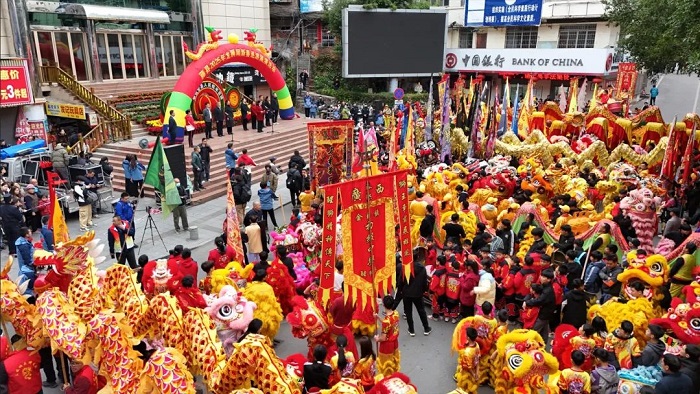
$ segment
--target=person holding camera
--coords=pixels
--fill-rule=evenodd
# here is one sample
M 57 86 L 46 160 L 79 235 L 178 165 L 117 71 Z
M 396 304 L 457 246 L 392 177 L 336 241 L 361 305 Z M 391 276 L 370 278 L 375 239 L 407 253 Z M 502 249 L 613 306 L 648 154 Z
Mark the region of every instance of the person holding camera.
M 124 265 L 127 260 L 131 269 L 135 269 L 139 267 L 137 263 L 134 250 L 135 246 L 133 238 L 135 233 L 133 226 L 129 226 L 130 222 L 125 220 L 118 215 L 115 215 L 112 220 L 112 224 L 108 230 L 108 241 L 111 258 L 116 258 L 119 264 Z

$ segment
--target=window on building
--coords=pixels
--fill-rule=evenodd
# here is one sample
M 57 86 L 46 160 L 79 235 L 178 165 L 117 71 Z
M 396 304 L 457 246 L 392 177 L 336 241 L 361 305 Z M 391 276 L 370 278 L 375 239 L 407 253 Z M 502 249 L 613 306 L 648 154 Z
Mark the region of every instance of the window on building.
M 331 47 L 335 46 L 335 36 L 329 31 L 323 31 L 322 36 L 322 47 Z
M 506 31 L 506 37 L 505 48 L 536 48 L 538 35 L 538 27 L 534 26 L 529 27 L 508 27 Z
M 449 0 L 430 0 L 430 4 L 431 6 L 440 7 L 447 7 L 449 4 Z
M 460 29 L 459 32 L 459 38 L 458 47 L 461 48 L 472 48 L 472 38 L 473 34 L 471 30 L 464 29 Z
M 575 25 L 564 25 L 560 26 L 559 33 L 558 48 L 593 48 L 594 46 L 596 31 L 596 24 L 577 24 Z

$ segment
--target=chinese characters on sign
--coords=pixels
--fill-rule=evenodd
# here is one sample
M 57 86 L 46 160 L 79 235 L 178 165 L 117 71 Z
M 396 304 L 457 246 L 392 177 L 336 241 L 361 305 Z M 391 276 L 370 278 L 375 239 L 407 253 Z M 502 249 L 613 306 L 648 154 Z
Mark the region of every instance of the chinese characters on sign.
M 236 86 L 255 85 L 268 83 L 259 71 L 252 67 L 233 67 L 225 66 L 217 69 L 217 74 L 220 74 L 223 79 L 230 84 Z
M 5 107 L 31 104 L 33 100 L 26 64 L 26 62 L 24 65 L 8 66 L 4 65 L 0 66 L 0 107 Z
M 603 75 L 610 72 L 606 62 L 613 49 L 540 49 L 536 51 L 514 48 L 492 49 L 456 48 L 447 50 L 444 66 L 445 71 L 463 71 L 509 73 L 552 73 L 590 75 Z
M 619 101 L 628 99 L 634 96 L 636 85 L 637 74 L 636 63 L 619 63 L 618 68 L 618 73 L 615 92 L 615 99 Z
M 482 1 L 469 1 L 465 10 L 465 26 L 471 27 L 490 26 L 540 26 L 543 0 L 484 0 Z
M 65 118 L 85 120 L 86 118 L 85 107 L 81 105 L 76 105 L 60 103 L 52 103 L 46 102 L 46 114 L 49 116 L 53 116 Z

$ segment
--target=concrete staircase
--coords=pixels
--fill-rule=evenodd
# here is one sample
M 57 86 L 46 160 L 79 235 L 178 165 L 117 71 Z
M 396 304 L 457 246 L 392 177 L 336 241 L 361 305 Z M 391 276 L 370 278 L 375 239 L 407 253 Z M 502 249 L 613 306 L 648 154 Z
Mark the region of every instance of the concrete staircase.
M 234 128 L 234 149 L 238 154 L 244 147 L 259 166 L 252 168 L 252 180 L 253 184 L 260 181 L 264 168 L 270 157 L 277 157 L 276 164 L 286 172 L 289 159 L 295 150 L 299 150 L 308 162 L 308 136 L 305 122 L 301 118 L 291 121 L 282 121 L 279 125 L 275 125 L 275 134 L 269 134 L 270 127 L 266 127 L 264 134 L 257 134 L 254 130 L 242 131 L 239 125 Z M 227 172 L 225 166 L 224 152 L 231 137 L 225 134 L 224 137 L 216 137 L 208 141 L 213 150 L 210 168 L 210 181 L 204 184 L 206 189 L 192 195 L 192 204 L 200 204 L 217 198 L 226 195 Z M 95 161 L 105 156 L 109 157 L 110 161 L 115 168 L 113 175 L 113 188 L 115 192 L 115 196 L 125 190 L 125 181 L 121 164 L 127 154 L 136 154 L 141 164 L 148 165 L 152 149 L 139 149 L 136 144 L 138 138 L 127 144 L 123 143 L 106 144 L 94 153 Z M 193 175 L 191 171 L 191 154 L 192 150 L 185 145 L 186 166 L 189 177 L 193 180 Z M 145 191 L 146 195 L 153 196 L 153 188 L 146 186 Z M 196 134 L 195 141 L 199 142 L 204 135 Z M 284 188 L 285 184 L 279 183 L 277 189 Z M 155 140 L 152 136 L 148 140 Z
M 84 83 L 85 86 L 92 90 L 94 94 L 106 101 L 124 95 L 143 92 L 162 91 L 172 91 L 179 77 L 168 77 L 157 79 L 128 79 L 117 82 Z

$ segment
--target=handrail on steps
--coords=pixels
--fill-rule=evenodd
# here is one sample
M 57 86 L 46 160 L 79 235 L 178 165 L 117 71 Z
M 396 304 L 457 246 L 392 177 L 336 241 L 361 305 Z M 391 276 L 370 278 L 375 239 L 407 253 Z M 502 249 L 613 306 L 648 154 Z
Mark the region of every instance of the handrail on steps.
M 108 140 L 115 141 L 124 140 L 132 138 L 131 129 L 131 123 L 129 117 L 121 113 L 115 108 L 94 94 L 91 90 L 84 86 L 73 77 L 57 66 L 53 65 L 41 66 L 41 76 L 42 82 L 49 83 L 58 83 L 98 112 L 105 120 L 93 128 L 88 134 L 83 137 L 84 140 L 89 140 L 88 144 L 93 152 Z M 97 134 L 109 133 L 98 137 Z M 77 144 L 69 148 L 74 149 Z M 87 137 L 92 134 L 90 138 Z
M 128 139 L 122 133 L 130 124 L 129 119 L 120 119 L 122 120 L 104 121 L 104 120 L 94 127 L 86 134 L 79 139 L 74 145 L 68 147 L 67 151 L 72 154 L 91 153 L 106 143 L 111 142 Z

